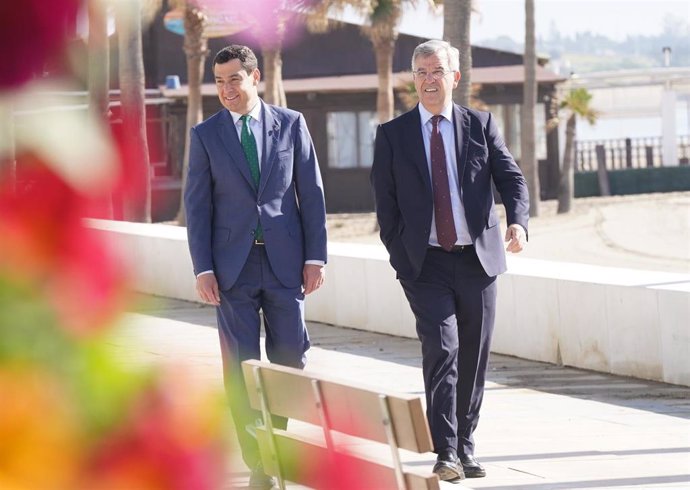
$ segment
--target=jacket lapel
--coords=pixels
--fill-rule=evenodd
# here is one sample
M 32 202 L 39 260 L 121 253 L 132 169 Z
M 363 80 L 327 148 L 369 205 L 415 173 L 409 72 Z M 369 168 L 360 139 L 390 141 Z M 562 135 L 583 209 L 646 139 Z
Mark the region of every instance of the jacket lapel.
M 431 193 L 432 186 L 426 154 L 421 125 L 421 117 L 418 107 L 409 112 L 409 121 L 405 126 L 403 142 L 406 146 L 405 151 L 416 165 L 425 184 L 425 188 Z
M 258 193 L 260 196 L 267 184 L 275 159 L 277 148 L 277 144 L 280 133 L 280 123 L 278 119 L 274 117 L 272 108 L 262 101 L 262 116 L 263 122 L 262 126 L 263 136 L 263 146 L 259 189 Z
M 218 129 L 220 139 L 228 152 L 231 158 L 232 163 L 237 166 L 240 172 L 244 177 L 252 188 L 255 188 L 251 174 L 249 169 L 249 165 L 244 154 L 232 117 L 228 110 L 223 111 Z
M 457 104 L 454 104 L 454 127 L 456 134 L 456 156 L 458 171 L 459 185 L 462 190 L 465 165 L 469 145 L 470 123 L 470 118 L 466 110 Z

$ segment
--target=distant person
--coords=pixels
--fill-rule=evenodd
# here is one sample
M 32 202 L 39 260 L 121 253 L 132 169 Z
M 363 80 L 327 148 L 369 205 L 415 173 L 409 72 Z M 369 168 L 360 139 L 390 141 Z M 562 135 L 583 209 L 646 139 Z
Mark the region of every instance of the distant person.
M 491 114 L 456 105 L 452 101 L 452 91 L 461 79 L 458 50 L 446 42 L 434 40 L 417 45 L 412 56 L 412 70 L 419 103 L 414 109 L 378 127 L 371 176 L 381 237 L 416 319 L 417 334 L 421 342 L 427 413 L 437 460 L 433 470 L 441 480 L 457 482 L 465 477 L 483 477 L 487 473 L 475 458 L 473 433 L 477 425 L 482 401 L 495 314 L 496 276 L 506 270 L 506 261 L 492 191 L 492 181 L 496 186 L 506 209 L 508 229 L 505 237 L 508 252 L 520 252 L 526 244 L 529 202 L 526 181 L 504 143 Z
M 315 151 L 303 116 L 298 112 L 266 104 L 257 96 L 260 75 L 255 54 L 247 46 L 231 45 L 219 51 L 212 64 L 219 99 L 224 109 L 191 129 L 190 163 L 185 192 L 188 238 L 198 293 L 203 301 L 216 307 L 226 386 L 244 461 L 251 470 L 250 488 L 270 488 L 275 481 L 264 473 L 256 441 L 251 432 L 258 413 L 249 409 L 240 365 L 243 360 L 260 358 L 260 311 L 263 312 L 268 360 L 282 365 L 303 368 L 310 343 L 304 319 L 304 296 L 318 289 L 324 281 L 324 265 L 326 261 L 326 218 L 323 188 Z M 287 420 L 274 421 L 278 428 L 286 428 Z

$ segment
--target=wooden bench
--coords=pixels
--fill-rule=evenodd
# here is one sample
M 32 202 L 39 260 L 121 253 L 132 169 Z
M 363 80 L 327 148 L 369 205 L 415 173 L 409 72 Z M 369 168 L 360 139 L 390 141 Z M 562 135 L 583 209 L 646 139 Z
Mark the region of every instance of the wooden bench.
M 367 482 L 367 488 L 386 489 L 439 490 L 439 481 L 433 473 L 403 466 L 400 459 L 399 448 L 421 454 L 432 450 L 432 441 L 420 398 L 415 396 L 385 392 L 315 373 L 254 360 L 241 363 L 251 406 L 262 412 L 263 426 L 258 427 L 256 433 L 264 467 L 267 474 L 277 477 L 281 489 L 285 488 L 285 480 L 315 488 L 348 488 L 340 478 L 358 478 L 360 488 L 351 490 L 365 490 L 360 482 Z M 364 438 L 364 447 L 386 444 L 390 447 L 390 457 L 386 461 L 380 460 L 380 454 L 371 455 L 345 450 L 343 440 L 357 441 Z M 270 414 L 304 422 L 321 428 L 309 434 L 309 430 L 295 433 L 292 422 L 286 431 L 274 429 Z M 340 484 L 329 486 L 324 483 L 324 475 L 324 471 Z

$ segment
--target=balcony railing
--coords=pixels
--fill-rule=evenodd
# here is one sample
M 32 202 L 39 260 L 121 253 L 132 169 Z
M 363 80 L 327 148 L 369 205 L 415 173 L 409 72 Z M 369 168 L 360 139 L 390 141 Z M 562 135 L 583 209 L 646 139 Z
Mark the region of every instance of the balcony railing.
M 632 138 L 585 141 L 575 141 L 575 168 L 577 172 L 597 171 L 597 161 L 603 161 L 607 170 L 611 170 L 631 168 L 656 167 L 662 166 L 662 137 L 648 137 L 646 138 Z M 678 136 L 678 157 L 680 165 L 688 165 L 690 161 L 690 135 Z

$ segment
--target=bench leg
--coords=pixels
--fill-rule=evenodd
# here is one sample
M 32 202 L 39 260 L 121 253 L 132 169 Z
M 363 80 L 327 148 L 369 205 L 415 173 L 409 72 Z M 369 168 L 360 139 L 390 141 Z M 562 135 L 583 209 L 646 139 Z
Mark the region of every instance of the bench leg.
M 406 485 L 398 448 L 397 442 L 393 428 L 388 403 L 387 395 L 379 395 L 379 399 L 382 419 L 388 441 L 391 451 L 396 477 L 397 486 L 398 490 L 406 490 Z
M 281 490 L 285 490 L 285 481 L 282 474 L 281 464 L 278 455 L 277 447 L 274 436 L 274 430 L 271 415 L 268 409 L 268 405 L 265 393 L 264 386 L 259 366 L 255 366 L 253 369 L 257 392 L 259 397 L 264 426 L 268 435 L 268 442 L 270 453 L 271 451 L 270 458 L 274 461 L 277 472 L 278 485 Z
M 319 415 L 327 448 L 331 459 L 334 451 L 334 445 L 331 433 L 330 421 L 325 404 L 324 404 L 321 390 L 320 381 L 316 379 L 312 379 L 312 385 L 316 407 Z

